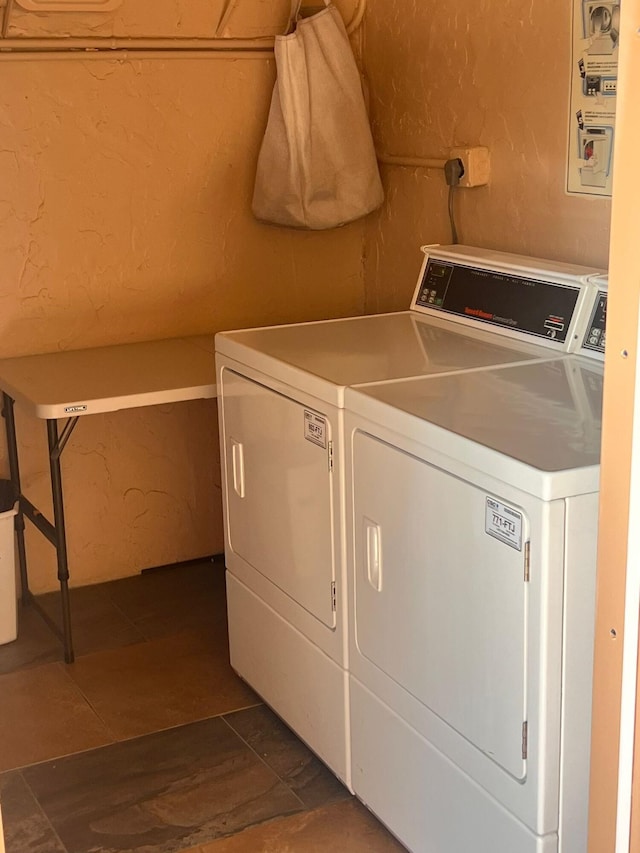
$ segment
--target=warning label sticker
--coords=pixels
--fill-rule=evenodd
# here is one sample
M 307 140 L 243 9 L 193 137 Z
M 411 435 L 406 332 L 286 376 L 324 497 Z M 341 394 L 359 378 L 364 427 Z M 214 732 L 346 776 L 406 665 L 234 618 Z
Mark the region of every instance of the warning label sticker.
M 325 418 L 309 410 L 304 410 L 304 438 L 325 449 L 327 448 L 327 422 Z
M 522 536 L 523 518 L 522 514 L 499 501 L 487 496 L 486 500 L 485 521 L 485 532 L 490 535 L 519 551 L 522 551 Z

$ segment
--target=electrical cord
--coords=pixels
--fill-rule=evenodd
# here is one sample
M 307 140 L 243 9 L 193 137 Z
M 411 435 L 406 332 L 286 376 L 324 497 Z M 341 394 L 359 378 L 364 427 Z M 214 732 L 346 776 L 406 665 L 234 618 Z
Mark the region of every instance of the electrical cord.
M 454 197 L 455 190 L 464 174 L 464 166 L 461 159 L 457 158 L 446 161 L 444 168 L 445 180 L 449 187 L 448 200 L 448 211 L 452 235 L 452 240 L 453 244 L 458 244 L 458 234 L 455 220 L 454 203 Z
M 452 243 L 455 244 L 459 243 L 455 220 L 454 209 L 454 195 L 456 187 L 450 184 L 448 195 L 448 211 L 452 237 Z

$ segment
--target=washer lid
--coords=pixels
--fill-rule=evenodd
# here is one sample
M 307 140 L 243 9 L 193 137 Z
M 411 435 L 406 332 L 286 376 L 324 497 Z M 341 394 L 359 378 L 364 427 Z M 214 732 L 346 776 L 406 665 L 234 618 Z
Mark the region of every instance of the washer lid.
M 603 369 L 599 363 L 575 356 L 564 358 L 433 378 L 428 381 L 417 379 L 375 385 L 347 391 L 345 407 L 409 438 L 480 469 L 544 499 L 597 491 L 599 480 Z
M 535 344 L 510 341 L 483 329 L 464 329 L 457 324 L 438 318 L 425 318 L 410 311 L 221 333 L 216 336 L 216 351 L 286 384 L 301 388 L 332 405 L 343 406 L 345 386 L 419 376 L 433 375 L 549 357 L 549 351 Z

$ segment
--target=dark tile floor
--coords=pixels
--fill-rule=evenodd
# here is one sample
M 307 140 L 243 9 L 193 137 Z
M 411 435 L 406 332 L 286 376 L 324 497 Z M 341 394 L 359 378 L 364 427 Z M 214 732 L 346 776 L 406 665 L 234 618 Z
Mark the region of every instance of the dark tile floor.
M 350 853 L 393 853 L 403 849 L 293 734 L 232 671 L 228 662 L 223 567 L 218 563 L 202 562 L 72 591 L 72 602 L 76 663 L 62 664 L 59 644 L 34 608 L 21 609 L 18 641 L 0 647 L 0 796 L 8 853 L 317 853 L 331 848 Z M 57 619 L 57 595 L 40 596 L 41 606 Z

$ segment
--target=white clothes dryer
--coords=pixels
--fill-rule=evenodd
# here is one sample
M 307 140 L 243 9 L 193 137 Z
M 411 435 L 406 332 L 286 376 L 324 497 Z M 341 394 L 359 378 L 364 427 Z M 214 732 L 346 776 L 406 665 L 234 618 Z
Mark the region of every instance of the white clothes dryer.
M 345 392 L 345 432 L 349 601 L 352 782 L 355 792 L 409 849 L 418 853 L 586 853 L 596 552 L 606 290 L 600 279 L 579 355 L 432 378 L 389 382 Z
M 598 270 L 459 246 L 428 248 L 410 311 L 223 333 L 216 336 L 230 653 L 232 666 L 345 783 L 350 787 L 347 605 L 344 522 L 343 412 L 345 388 L 370 382 L 416 376 L 432 376 L 555 357 L 574 350 L 592 289 L 588 279 Z

